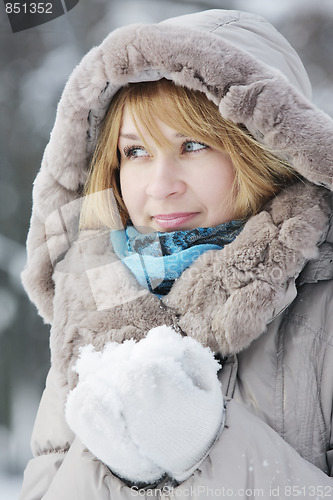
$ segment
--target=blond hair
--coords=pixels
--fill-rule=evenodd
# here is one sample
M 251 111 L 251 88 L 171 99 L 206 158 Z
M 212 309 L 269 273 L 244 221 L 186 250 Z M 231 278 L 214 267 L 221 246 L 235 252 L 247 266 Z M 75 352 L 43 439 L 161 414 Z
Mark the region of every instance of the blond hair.
M 125 105 L 129 107 L 136 125 L 140 122 L 155 142 L 159 145 L 166 146 L 166 141 L 156 124 L 156 120 L 160 120 L 180 133 L 226 153 L 231 157 L 235 170 L 235 176 L 231 198 L 235 212 L 235 218 L 246 218 L 257 213 L 265 203 L 287 185 L 293 183 L 297 174 L 289 164 L 254 139 L 245 128 L 223 118 L 216 105 L 201 92 L 177 86 L 173 82 L 163 79 L 158 81 L 130 84 L 118 91 L 112 101 L 103 123 L 91 164 L 90 170 L 84 191 L 85 198 L 83 204 L 81 219 L 81 228 L 94 228 L 105 226 L 113 229 L 125 224 L 129 216 L 121 195 L 119 180 L 120 159 L 117 146 L 123 113 Z

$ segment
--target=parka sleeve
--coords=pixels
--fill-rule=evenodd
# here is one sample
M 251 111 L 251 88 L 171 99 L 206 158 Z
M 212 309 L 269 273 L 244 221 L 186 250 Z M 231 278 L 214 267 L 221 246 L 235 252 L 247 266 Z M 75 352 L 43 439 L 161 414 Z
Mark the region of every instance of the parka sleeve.
M 229 400 L 227 404 L 226 421 L 225 427 L 220 437 L 211 450 L 209 456 L 189 479 L 177 487 L 172 493 L 171 498 L 184 498 L 192 491 L 192 497 L 201 499 L 212 497 L 229 497 L 241 499 L 258 498 L 333 498 L 333 479 L 304 459 L 270 427 L 240 404 L 233 400 Z
M 333 407 L 332 410 L 332 415 L 331 430 L 331 434 L 329 446 L 329 450 L 327 452 L 327 463 L 330 476 L 333 478 Z
M 43 498 L 66 455 L 74 439 L 74 435 L 66 423 L 64 416 L 64 402 L 62 393 L 57 385 L 54 371 L 51 367 L 46 382 L 46 386 L 43 393 L 37 414 L 31 440 L 31 448 L 33 457 L 28 463 L 24 473 L 23 484 L 19 500 L 35 500 Z

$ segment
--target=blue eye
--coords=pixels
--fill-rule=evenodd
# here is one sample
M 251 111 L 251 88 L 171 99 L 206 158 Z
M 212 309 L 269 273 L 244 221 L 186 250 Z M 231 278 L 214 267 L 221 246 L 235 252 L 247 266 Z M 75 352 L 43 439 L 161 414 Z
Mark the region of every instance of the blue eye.
M 126 158 L 133 159 L 142 157 L 149 156 L 149 154 L 145 148 L 141 146 L 129 146 L 125 148 L 124 149 L 124 156 L 125 154 Z
M 185 153 L 189 153 L 198 151 L 209 148 L 208 147 L 208 146 L 202 143 L 194 141 L 185 141 L 182 146 L 183 150 Z

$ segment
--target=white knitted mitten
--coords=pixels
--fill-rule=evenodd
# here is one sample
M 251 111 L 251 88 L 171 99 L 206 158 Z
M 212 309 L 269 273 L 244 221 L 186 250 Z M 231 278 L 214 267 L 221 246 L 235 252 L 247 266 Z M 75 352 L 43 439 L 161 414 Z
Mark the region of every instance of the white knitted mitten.
M 150 483 L 156 481 L 165 473 L 180 481 L 186 479 L 195 469 L 208 452 L 223 425 L 224 414 L 222 392 L 217 376 L 219 365 L 212 353 L 192 338 L 182 337 L 169 327 L 161 326 L 150 331 L 145 339 L 138 342 L 127 341 L 122 344 L 108 343 L 103 352 L 95 352 L 91 346 L 84 347 L 76 366 L 79 377 L 79 384 L 67 397 L 66 416 L 69 425 L 91 452 L 109 466 L 117 474 L 128 481 Z

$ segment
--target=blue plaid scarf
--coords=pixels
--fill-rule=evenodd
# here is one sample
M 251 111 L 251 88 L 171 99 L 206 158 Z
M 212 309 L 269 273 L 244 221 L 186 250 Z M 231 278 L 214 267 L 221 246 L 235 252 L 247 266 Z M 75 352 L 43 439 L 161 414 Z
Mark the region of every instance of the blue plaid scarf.
M 155 232 L 148 234 L 141 234 L 132 226 L 128 226 L 124 229 L 111 231 L 110 237 L 115 253 L 131 271 L 141 285 L 160 297 L 169 293 L 174 282 L 182 273 L 188 267 L 202 254 L 208 250 L 219 249 L 232 242 L 241 231 L 245 222 L 242 219 L 221 224 L 215 227 L 199 228 L 192 230 L 168 232 Z

